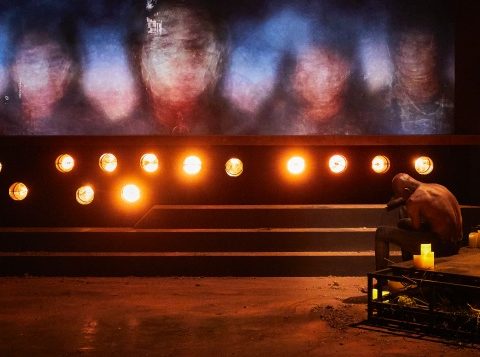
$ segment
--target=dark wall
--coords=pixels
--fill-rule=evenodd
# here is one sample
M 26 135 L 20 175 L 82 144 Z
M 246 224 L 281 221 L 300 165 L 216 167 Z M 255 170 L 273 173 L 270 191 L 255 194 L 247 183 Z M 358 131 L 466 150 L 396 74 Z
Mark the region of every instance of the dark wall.
M 456 49 L 455 62 L 456 81 L 455 96 L 455 120 L 457 132 L 461 134 L 476 133 L 480 133 L 480 113 L 478 99 L 478 89 L 480 86 L 480 79 L 478 66 L 480 62 L 480 29 L 478 25 L 480 10 L 480 2 L 473 0 L 463 0 L 456 2 L 456 10 L 457 14 L 455 42 Z
M 385 203 L 391 196 L 390 180 L 397 172 L 405 172 L 422 181 L 440 183 L 448 187 L 457 197 L 461 204 L 480 204 L 480 190 L 478 186 L 480 146 L 460 143 L 457 136 L 456 145 L 442 144 L 429 145 L 426 137 L 411 138 L 408 144 L 398 138 L 382 138 L 380 146 L 377 138 L 331 138 L 325 142 L 310 137 L 284 138 L 254 138 L 208 137 L 192 139 L 151 137 L 147 138 L 129 137 L 87 138 L 44 137 L 40 138 L 10 138 L 1 142 L 0 158 L 3 168 L 0 174 L 0 213 L 2 226 L 131 226 L 154 204 L 280 204 Z M 187 178 L 179 172 L 181 161 L 187 153 L 198 153 L 203 159 L 203 170 L 197 178 Z M 292 179 L 284 171 L 285 158 L 292 153 L 303 154 L 307 161 L 307 172 L 300 178 Z M 139 204 L 129 205 L 119 200 L 120 185 L 133 181 L 141 186 L 143 195 Z M 412 160 L 419 155 L 429 155 L 434 161 L 434 171 L 426 177 L 416 174 Z M 95 198 L 92 204 L 83 207 L 75 201 L 75 189 L 87 183 L 95 187 Z M 155 152 L 159 158 L 160 170 L 153 174 L 144 173 L 139 166 L 140 157 L 147 152 Z M 118 169 L 112 174 L 103 173 L 98 166 L 98 159 L 103 152 L 113 152 L 119 160 Z M 342 153 L 348 160 L 347 170 L 343 174 L 333 175 L 327 167 L 329 157 L 336 153 Z M 76 159 L 76 166 L 72 172 L 63 174 L 55 169 L 55 158 L 62 153 L 69 153 Z M 13 201 L 8 195 L 8 186 L 17 181 L 24 182 L 30 189 L 25 201 Z M 390 158 L 392 168 L 385 174 L 375 174 L 370 168 L 372 158 L 380 153 Z M 244 173 L 235 179 L 225 174 L 225 162 L 231 157 L 239 157 L 244 163 Z

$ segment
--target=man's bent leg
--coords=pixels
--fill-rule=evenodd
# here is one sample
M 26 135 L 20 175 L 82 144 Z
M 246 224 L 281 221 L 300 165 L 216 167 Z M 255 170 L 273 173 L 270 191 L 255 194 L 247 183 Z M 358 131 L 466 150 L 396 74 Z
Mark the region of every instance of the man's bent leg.
M 388 239 L 391 227 L 382 226 L 377 228 L 375 236 L 375 260 L 376 270 L 384 269 L 388 266 L 389 252 L 389 239 Z
M 403 252 L 413 254 L 419 254 L 420 250 L 420 243 L 429 243 L 436 239 L 436 236 L 431 232 L 412 231 L 390 226 L 382 226 L 377 229 L 375 237 L 375 261 L 377 270 L 387 268 L 389 261 L 389 243 L 393 243 L 401 248 Z

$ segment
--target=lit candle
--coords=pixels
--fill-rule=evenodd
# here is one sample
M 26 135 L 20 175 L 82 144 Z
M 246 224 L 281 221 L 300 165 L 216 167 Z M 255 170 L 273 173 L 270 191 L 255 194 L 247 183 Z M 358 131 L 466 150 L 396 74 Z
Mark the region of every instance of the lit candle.
M 414 255 L 413 258 L 414 267 L 418 269 L 433 270 L 434 270 L 434 252 L 429 252 L 429 253 L 421 255 Z
M 431 252 L 431 244 L 421 244 L 421 255 L 423 255 L 427 254 Z
M 372 288 L 372 300 L 376 300 L 378 297 L 378 289 L 374 288 L 373 290 Z M 390 294 L 389 293 L 388 291 L 382 291 L 382 296 L 386 296 Z
M 469 247 L 474 248 L 478 247 L 478 239 L 479 233 L 477 232 L 473 232 L 469 233 Z

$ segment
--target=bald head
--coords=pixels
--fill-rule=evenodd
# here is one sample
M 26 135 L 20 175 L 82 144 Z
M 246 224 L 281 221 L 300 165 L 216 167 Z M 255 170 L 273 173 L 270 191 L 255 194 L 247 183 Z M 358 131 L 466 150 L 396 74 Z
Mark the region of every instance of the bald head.
M 402 197 L 408 199 L 412 193 L 416 190 L 421 183 L 405 173 L 399 173 L 393 178 L 392 183 L 392 187 L 396 198 L 397 197 Z

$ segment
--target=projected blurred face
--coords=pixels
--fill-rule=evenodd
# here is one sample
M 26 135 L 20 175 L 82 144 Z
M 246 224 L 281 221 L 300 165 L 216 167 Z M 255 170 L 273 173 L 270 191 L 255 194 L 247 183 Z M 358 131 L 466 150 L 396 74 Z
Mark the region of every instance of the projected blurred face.
M 128 117 L 134 109 L 138 101 L 138 97 L 136 85 L 129 63 L 128 58 L 122 36 L 114 31 L 117 29 L 97 27 L 92 29 L 84 30 L 84 52 L 83 56 L 81 85 L 86 96 L 95 107 L 104 113 L 106 118 L 111 121 L 121 120 Z
M 300 54 L 297 59 L 297 64 L 293 76 L 293 87 L 296 93 L 304 102 L 307 106 L 309 111 L 312 115 L 308 118 L 312 120 L 322 121 L 327 120 L 339 112 L 343 103 L 342 97 L 349 74 L 349 67 L 348 62 L 339 55 L 329 49 L 323 48 L 309 48 Z
M 408 32 L 401 34 L 395 56 L 395 62 L 398 80 L 409 96 L 417 103 L 425 103 L 432 99 L 438 92 L 440 87 L 437 72 L 437 48 L 433 34 L 423 31 L 413 30 Z
M 68 55 L 62 51 L 61 46 L 52 40 L 45 37 L 30 35 L 26 35 L 21 43 L 13 64 L 12 73 L 13 78 L 18 86 L 18 94 L 22 101 L 22 109 L 33 119 L 50 115 L 54 108 L 54 105 L 62 98 L 69 83 L 71 77 L 70 73 L 72 62 Z
M 143 78 L 154 100 L 158 99 L 171 106 L 178 107 L 191 105 L 205 91 L 216 83 L 218 64 L 220 55 L 212 25 L 196 11 L 182 7 L 160 9 L 153 17 L 147 19 L 149 26 L 142 51 L 141 65 Z

